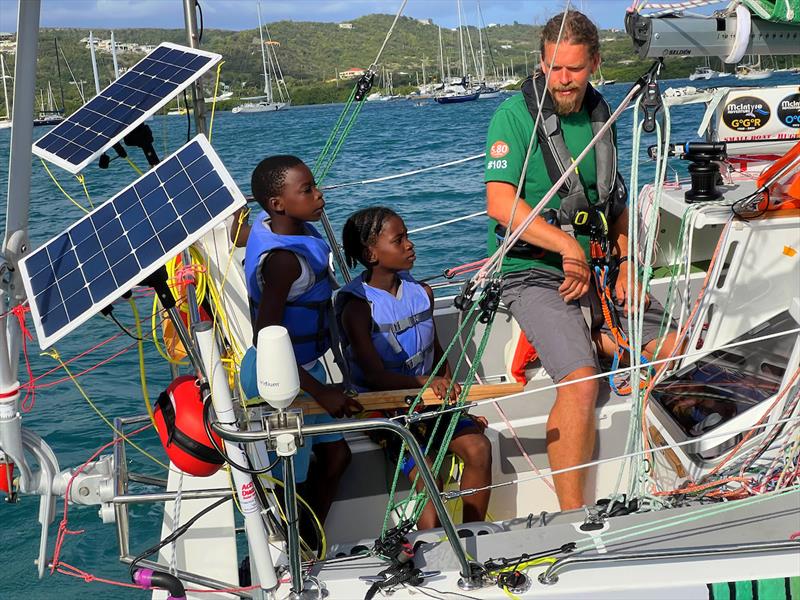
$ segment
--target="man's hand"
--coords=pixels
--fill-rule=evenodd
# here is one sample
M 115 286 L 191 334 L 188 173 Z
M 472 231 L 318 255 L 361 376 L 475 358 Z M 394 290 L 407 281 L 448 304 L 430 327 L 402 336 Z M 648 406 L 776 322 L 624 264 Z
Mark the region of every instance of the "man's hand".
M 569 237 L 565 247 L 560 253 L 562 257 L 562 264 L 565 277 L 563 283 L 559 288 L 559 292 L 563 300 L 567 303 L 581 298 L 588 292 L 590 285 L 590 269 L 584 252 L 578 241 L 573 238 Z
M 448 389 L 451 385 L 451 381 L 449 378 L 441 376 L 436 376 L 433 379 L 429 387 L 438 398 L 449 403 L 456 403 L 461 392 L 461 385 L 457 382 L 452 383 L 452 388 L 448 397 Z
M 627 313 L 628 285 L 628 277 L 630 260 L 626 259 L 620 263 L 614 290 L 617 305 L 622 307 L 624 313 Z M 637 290 L 631 297 L 632 307 L 635 313 L 638 309 L 640 295 Z M 649 295 L 645 293 L 645 309 L 649 307 L 650 301 Z
M 363 406 L 354 398 L 347 396 L 342 390 L 337 387 L 328 385 L 323 392 L 315 396 L 315 400 L 332 416 L 337 418 L 345 416 L 348 417 L 363 411 Z

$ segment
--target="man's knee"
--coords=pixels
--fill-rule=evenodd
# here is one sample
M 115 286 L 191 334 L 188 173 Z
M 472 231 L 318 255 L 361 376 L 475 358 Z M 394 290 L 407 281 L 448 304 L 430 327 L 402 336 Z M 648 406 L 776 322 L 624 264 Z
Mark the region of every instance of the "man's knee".
M 582 367 L 570 373 L 559 382 L 559 387 L 557 393 L 557 402 L 567 401 L 573 403 L 577 407 L 581 407 L 589 409 L 593 409 L 599 392 L 599 382 L 597 377 L 592 378 L 596 374 L 596 370 L 592 367 Z

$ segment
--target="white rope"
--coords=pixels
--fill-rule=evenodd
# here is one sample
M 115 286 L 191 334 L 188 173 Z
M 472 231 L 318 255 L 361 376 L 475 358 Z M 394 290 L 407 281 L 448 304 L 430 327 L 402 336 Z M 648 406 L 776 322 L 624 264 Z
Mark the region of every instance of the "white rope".
M 183 479 L 184 475 L 182 471 L 181 471 L 178 477 L 178 481 L 176 490 L 176 494 L 173 509 L 173 517 L 172 530 L 173 532 L 177 530 L 180 524 Z M 171 554 L 169 568 L 169 572 L 173 575 L 177 575 L 177 547 L 178 539 L 176 538 L 171 544 Z
M 481 159 L 485 157 L 485 153 L 482 153 L 436 165 L 392 175 L 358 181 L 324 186 L 320 189 L 324 191 L 341 188 L 383 182 L 411 176 L 425 172 L 456 165 L 475 160 Z
M 536 480 L 564 473 L 593 467 L 608 463 L 624 460 L 649 454 L 673 449 L 698 443 L 698 439 L 692 439 L 681 442 L 652 447 L 648 449 L 597 460 L 577 465 L 528 476 L 519 477 L 513 480 L 488 485 L 483 487 L 470 489 L 469 493 L 474 493 Z M 795 416 L 766 423 L 762 423 L 747 427 L 715 434 L 707 434 L 701 439 L 706 440 L 720 438 L 730 438 L 741 433 L 774 426 L 800 421 L 800 416 Z
M 546 205 L 571 171 L 565 171 L 563 179 L 558 184 L 553 186 L 553 194 L 549 194 L 547 201 L 542 200 L 532 211 L 520 227 L 515 230 L 516 236 L 512 236 L 513 222 L 525 182 L 528 167 L 537 131 L 542 118 L 544 102 L 540 100 L 537 113 L 518 182 L 513 203 L 502 246 L 493 254 L 477 274 L 473 277 L 473 281 L 479 281 L 485 279 L 493 272 L 499 271 L 502 267 L 502 263 L 507 253 Z M 568 11 L 570 10 L 570 1 L 567 0 L 563 13 L 555 47 L 545 79 L 545 95 L 548 88 L 556 53 L 561 41 Z M 575 161 L 576 168 L 580 161 Z
M 487 211 L 484 210 L 466 215 L 464 216 L 451 219 L 441 222 L 429 225 L 414 229 L 408 231 L 408 234 L 413 234 L 443 226 L 473 218 L 486 215 Z
M 473 281 L 480 283 L 486 279 L 493 272 L 498 269 L 506 252 L 525 232 L 541 211 L 555 195 L 571 173 L 571 169 L 564 172 L 521 224 L 513 230 L 511 234 L 506 236 L 507 244 L 497 250 L 488 260 L 482 269 L 473 277 Z M 608 120 L 574 161 L 572 165 L 577 167 L 593 148 L 599 140 L 617 120 L 635 95 L 641 91 L 641 85 L 634 85 Z
M 475 401 L 473 406 L 477 406 L 496 401 L 504 401 L 538 393 L 584 382 L 630 372 L 636 369 L 646 368 L 683 359 L 705 356 L 716 351 L 734 348 L 754 343 L 800 333 L 800 327 L 785 331 L 722 345 L 711 349 L 705 349 L 673 356 L 652 361 L 646 365 L 622 367 L 618 369 L 568 381 L 553 384 L 501 397 Z
M 370 71 L 371 70 L 378 65 L 381 56 L 388 42 L 399 19 L 403 12 L 408 0 L 403 0 L 403 1 L 395 16 L 393 21 L 377 54 L 375 59 L 370 67 Z

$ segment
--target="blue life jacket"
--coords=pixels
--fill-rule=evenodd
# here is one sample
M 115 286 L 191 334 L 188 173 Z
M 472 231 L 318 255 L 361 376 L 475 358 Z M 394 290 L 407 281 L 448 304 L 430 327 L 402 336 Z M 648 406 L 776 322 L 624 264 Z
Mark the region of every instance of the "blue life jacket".
M 259 267 L 262 255 L 274 250 L 288 250 L 305 259 L 310 266 L 314 277 L 314 284 L 310 289 L 297 298 L 286 302 L 281 324 L 286 327 L 291 338 L 296 359 L 302 365 L 318 359 L 331 347 L 330 322 L 332 291 L 332 276 L 330 272 L 330 247 L 312 225 L 305 223 L 309 235 L 283 235 L 274 233 L 263 224 L 268 215 L 263 210 L 256 218 L 249 235 L 245 254 L 244 269 L 251 309 L 251 316 L 254 324 L 263 292 L 259 283 Z
M 433 305 L 424 287 L 406 272 L 398 274 L 402 282 L 400 298 L 395 297 L 391 293 L 371 287 L 364 282 L 364 274 L 354 279 L 337 293 L 336 303 L 338 320 L 350 296 L 366 300 L 370 305 L 372 320 L 372 341 L 387 370 L 404 375 L 429 375 L 433 366 L 433 348 L 435 332 L 433 318 Z M 362 391 L 366 389 L 366 380 L 340 324 L 345 352 L 353 384 Z

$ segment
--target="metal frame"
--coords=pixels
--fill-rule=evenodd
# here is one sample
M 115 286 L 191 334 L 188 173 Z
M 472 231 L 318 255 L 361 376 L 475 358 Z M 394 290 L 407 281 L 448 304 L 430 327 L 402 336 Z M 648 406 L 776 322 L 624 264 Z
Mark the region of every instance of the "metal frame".
M 389 419 L 365 419 L 356 421 L 335 422 L 313 425 L 302 425 L 297 428 L 274 429 L 269 431 L 231 431 L 212 422 L 212 429 L 224 439 L 241 443 L 263 442 L 271 438 L 276 440 L 281 434 L 309 436 L 333 433 L 358 432 L 380 429 L 386 430 L 400 437 L 414 459 L 428 496 L 436 511 L 438 517 L 451 548 L 459 563 L 461 578 L 458 583 L 461 588 L 466 590 L 481 587 L 484 581 L 482 566 L 469 560 L 452 521 L 445 507 L 436 482 L 423 453 L 416 439 L 408 429 Z
M 559 559 L 538 576 L 539 582 L 545 585 L 554 585 L 559 581 L 558 573 L 573 565 L 609 562 L 637 562 L 647 560 L 660 560 L 701 557 L 727 556 L 752 553 L 791 550 L 795 552 L 800 551 L 800 541 L 781 541 L 779 542 L 761 542 L 750 544 L 716 547 L 709 546 L 691 549 L 645 552 L 630 554 L 618 554 L 612 553 L 584 556 L 574 555 Z

